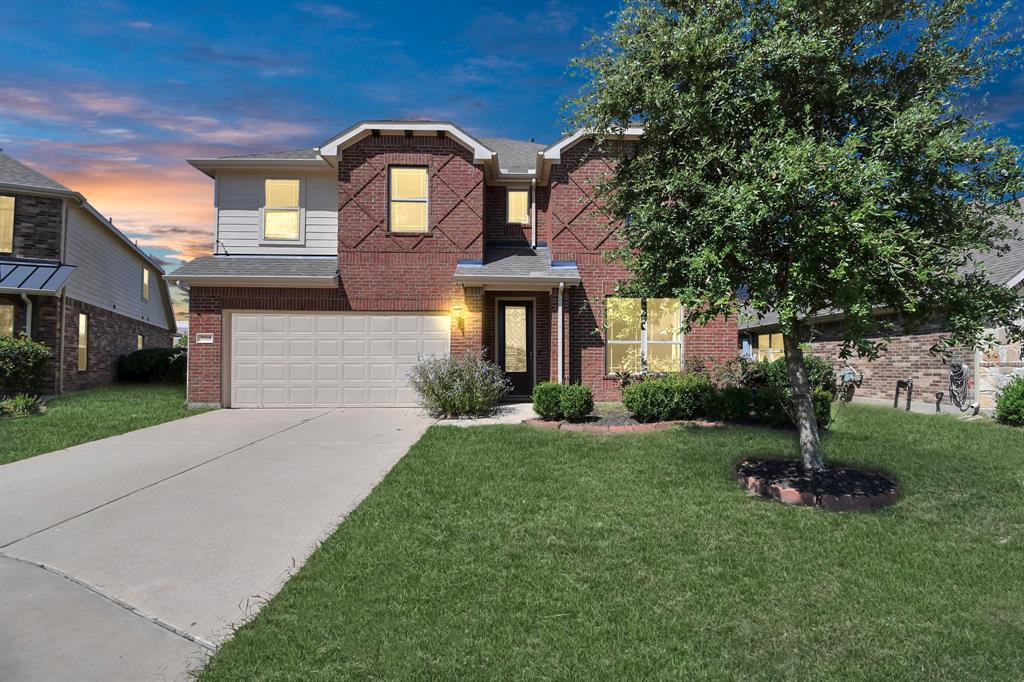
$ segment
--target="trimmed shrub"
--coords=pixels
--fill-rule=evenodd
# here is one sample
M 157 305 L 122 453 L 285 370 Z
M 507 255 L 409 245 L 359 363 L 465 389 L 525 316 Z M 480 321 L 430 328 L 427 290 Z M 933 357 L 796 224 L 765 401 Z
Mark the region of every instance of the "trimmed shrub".
M 996 400 L 995 418 L 1002 423 L 1014 426 L 1024 426 L 1024 377 L 1016 377 L 1002 388 Z
M 51 358 L 51 352 L 46 346 L 33 340 L 23 334 L 17 338 L 0 336 L 0 395 L 37 395 L 44 389 Z
M 623 395 L 623 403 L 637 421 L 644 422 L 690 419 L 708 415 L 713 409 L 715 394 L 714 385 L 706 375 L 698 373 L 669 375 L 636 383 L 627 387 Z
M 563 418 L 571 422 L 581 422 L 592 413 L 594 405 L 593 395 L 590 388 L 581 384 L 564 385 L 560 398 L 561 413 Z
M 717 392 L 711 413 L 717 418 L 723 421 L 738 423 L 747 423 L 753 420 L 752 390 L 739 386 L 726 386 Z
M 12 418 L 28 416 L 45 412 L 46 407 L 42 399 L 37 396 L 22 394 L 18 394 L 11 397 L 0 401 L 0 417 L 8 417 Z
M 551 382 L 542 382 L 534 387 L 532 394 L 533 408 L 537 415 L 543 420 L 556 421 L 563 418 L 561 403 L 563 391 L 566 385 Z
M 830 426 L 832 421 L 831 406 L 835 396 L 833 392 L 820 387 L 814 387 L 812 394 L 812 401 L 814 408 L 815 417 L 819 431 L 827 430 Z
M 511 390 L 511 385 L 500 368 L 479 355 L 468 353 L 461 356 L 422 356 L 409 372 L 409 379 L 417 394 L 420 405 L 432 416 L 439 418 L 477 417 L 492 414 L 500 402 Z
M 136 351 L 118 358 L 117 367 L 117 379 L 122 382 L 145 383 L 163 382 L 170 383 L 185 383 L 187 371 L 187 350 L 179 348 L 150 348 Z

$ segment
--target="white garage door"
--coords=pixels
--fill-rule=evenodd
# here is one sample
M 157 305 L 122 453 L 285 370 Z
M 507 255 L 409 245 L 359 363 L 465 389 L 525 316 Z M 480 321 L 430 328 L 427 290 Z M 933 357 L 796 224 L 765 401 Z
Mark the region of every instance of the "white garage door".
M 407 380 L 407 373 L 420 355 L 449 353 L 449 318 L 445 315 L 333 313 L 234 313 L 231 318 L 231 405 L 236 407 L 381 406 L 410 406 L 415 404 L 415 396 Z

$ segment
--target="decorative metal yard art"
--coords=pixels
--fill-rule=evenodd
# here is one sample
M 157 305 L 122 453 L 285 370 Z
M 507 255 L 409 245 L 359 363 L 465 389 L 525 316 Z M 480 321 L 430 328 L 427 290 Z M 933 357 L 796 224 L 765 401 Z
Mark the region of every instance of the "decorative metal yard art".
M 910 411 L 913 392 L 913 379 L 896 380 L 896 387 L 894 397 L 894 408 L 898 408 L 901 389 L 906 389 L 906 411 Z
M 949 392 L 950 402 L 958 408 L 961 412 L 965 412 L 971 407 L 970 400 L 970 371 L 967 365 L 965 365 L 961 359 L 957 358 L 952 360 L 949 365 L 950 370 L 949 387 Z
M 863 379 L 862 375 L 855 370 L 852 366 L 847 365 L 837 372 L 838 386 L 838 398 L 843 402 L 847 403 L 851 402 L 854 396 L 856 389 L 861 386 Z

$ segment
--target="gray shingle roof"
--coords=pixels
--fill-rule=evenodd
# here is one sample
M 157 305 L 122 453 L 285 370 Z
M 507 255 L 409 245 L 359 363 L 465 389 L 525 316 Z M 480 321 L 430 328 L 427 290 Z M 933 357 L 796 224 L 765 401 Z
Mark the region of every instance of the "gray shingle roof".
M 299 256 L 277 257 L 212 256 L 203 256 L 184 264 L 167 277 L 172 280 L 183 280 L 209 278 L 241 279 L 262 278 L 334 278 L 338 272 L 338 262 L 336 257 L 303 257 Z
M 278 160 L 315 160 L 320 158 L 315 148 L 304 148 L 304 149 L 270 152 L 257 153 L 220 157 L 220 159 L 255 159 Z
M 491 247 L 486 250 L 483 264 L 460 263 L 455 272 L 455 281 L 484 281 L 492 279 L 497 281 L 518 280 L 553 280 L 574 283 L 580 281 L 580 275 L 575 263 L 553 264 L 548 249 L 543 247 L 534 249 L 527 247 Z
M 9 156 L 0 151 L 0 184 L 16 185 L 34 189 L 65 192 L 71 192 L 71 190 L 52 179 Z
M 515 140 L 506 138 L 479 138 L 480 142 L 496 153 L 499 168 L 504 172 L 517 173 L 529 173 L 535 170 L 537 159 L 537 153 L 545 149 L 545 145 L 535 142 Z
M 75 266 L 61 264 L 57 261 L 13 258 L 2 258 L 0 262 L 0 291 L 23 293 L 40 293 L 55 294 L 66 282 L 75 270 Z

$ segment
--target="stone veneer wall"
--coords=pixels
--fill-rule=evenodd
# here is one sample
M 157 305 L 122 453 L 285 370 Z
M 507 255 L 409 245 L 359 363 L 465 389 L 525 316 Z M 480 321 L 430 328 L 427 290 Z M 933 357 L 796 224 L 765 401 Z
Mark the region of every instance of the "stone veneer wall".
M 998 342 L 997 346 L 980 353 L 976 376 L 978 398 L 982 409 L 987 410 L 994 409 L 999 390 L 1015 378 L 1024 376 L 1024 344 L 1017 342 L 1010 343 L 1004 329 L 992 330 Z

